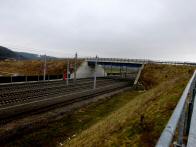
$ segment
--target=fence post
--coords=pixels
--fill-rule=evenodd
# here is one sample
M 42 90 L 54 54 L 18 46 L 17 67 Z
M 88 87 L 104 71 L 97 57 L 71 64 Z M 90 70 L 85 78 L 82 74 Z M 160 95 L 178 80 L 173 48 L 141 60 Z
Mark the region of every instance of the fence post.
M 46 61 L 47 63 L 46 59 L 46 55 L 45 53 L 44 60 L 44 72 L 43 79 L 45 82 L 46 74 Z

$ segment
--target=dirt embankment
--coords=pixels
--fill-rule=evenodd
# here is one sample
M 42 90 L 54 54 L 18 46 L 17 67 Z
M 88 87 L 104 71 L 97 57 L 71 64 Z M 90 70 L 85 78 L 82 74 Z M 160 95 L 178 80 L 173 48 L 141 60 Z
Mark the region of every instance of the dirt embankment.
M 147 64 L 143 70 L 140 78 L 140 82 L 143 84 L 146 89 L 150 89 L 166 81 L 168 81 L 172 79 L 178 78 L 180 76 L 187 76 L 189 77 L 193 73 L 195 68 L 191 66 L 187 66 L 171 65 L 161 65 L 151 64 Z
M 138 91 L 130 90 L 114 96 L 105 100 L 101 100 L 98 102 L 90 104 L 75 111 L 62 119 L 55 122 L 47 124 L 47 127 L 40 130 L 37 130 L 9 143 L 9 146 L 53 146 L 57 145 L 72 146 L 96 147 L 109 146 L 136 146 L 149 147 L 154 146 L 160 134 L 172 113 L 176 105 L 181 94 L 193 72 L 194 68 L 186 66 L 162 65 L 156 65 L 152 64 L 150 65 L 146 65 L 143 70 L 139 81 L 145 86 L 146 91 Z
M 194 68 L 186 66 L 162 65 L 149 64 L 145 66 L 143 70 L 140 78 L 140 82 L 145 86 L 146 90 L 145 92 L 142 92 L 131 99 L 127 104 L 123 106 L 106 117 L 80 133 L 75 137 L 69 141 L 65 141 L 64 146 L 72 146 L 70 147 L 79 146 L 91 147 L 94 146 L 132 146 L 153 147 L 155 144 L 165 126 L 175 107 L 185 87 L 193 72 Z M 123 97 L 129 97 L 130 95 L 127 91 L 120 96 Z

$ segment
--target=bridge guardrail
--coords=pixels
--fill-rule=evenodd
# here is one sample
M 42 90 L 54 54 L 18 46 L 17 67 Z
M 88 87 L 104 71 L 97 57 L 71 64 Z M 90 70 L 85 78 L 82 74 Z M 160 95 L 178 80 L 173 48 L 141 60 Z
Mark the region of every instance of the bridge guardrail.
M 196 66 L 196 63 L 195 62 L 191 62 L 175 61 L 169 61 L 157 60 L 141 59 L 133 59 L 117 58 L 98 58 L 98 61 L 106 61 L 111 62 L 109 61 L 118 62 L 133 62 L 145 64 L 151 63 L 149 64 L 164 64 L 179 65 L 185 65 L 192 66 Z M 88 57 L 84 59 L 94 61 L 95 59 L 95 57 Z
M 195 96 L 195 85 L 196 75 L 196 71 L 195 71 L 188 83 L 177 105 L 165 128 L 162 133 L 156 145 L 156 147 L 170 147 L 171 144 L 175 135 L 176 135 L 176 131 L 178 132 L 177 141 L 173 143 L 177 146 L 182 146 L 183 144 L 183 139 L 184 135 L 188 135 L 189 131 L 190 121 L 191 118 L 193 101 Z M 188 101 L 188 97 L 189 99 L 189 103 L 187 103 Z M 183 133 L 186 132 L 185 134 Z M 178 131 L 177 129 L 178 127 Z M 196 137 L 195 135 L 194 137 Z

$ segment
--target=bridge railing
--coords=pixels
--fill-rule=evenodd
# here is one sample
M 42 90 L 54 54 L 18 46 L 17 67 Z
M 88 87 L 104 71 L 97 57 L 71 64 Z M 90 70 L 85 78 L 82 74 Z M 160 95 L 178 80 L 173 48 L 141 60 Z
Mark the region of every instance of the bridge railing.
M 102 61 L 111 62 L 109 61 L 116 62 L 133 62 L 145 64 L 149 63 L 154 64 L 164 64 L 179 65 L 185 65 L 192 66 L 196 66 L 196 63 L 194 62 L 187 62 L 173 61 L 169 61 L 157 60 L 141 59 L 134 59 L 118 58 L 98 58 L 98 61 Z M 87 57 L 89 58 L 85 58 L 88 62 L 89 60 L 91 61 L 95 61 L 95 57 Z
M 143 63 L 141 64 L 146 63 L 149 61 L 147 60 L 132 59 L 120 58 L 98 58 L 97 60 L 99 61 L 112 62 L 110 61 L 115 62 L 128 62 L 128 63 L 130 62 Z M 97 59 L 93 57 L 89 57 L 85 59 L 88 61 L 94 61 Z
M 190 122 L 192 114 L 193 107 L 193 103 L 195 96 L 195 91 L 196 91 L 195 87 L 196 75 L 196 71 L 195 71 L 188 83 L 177 105 L 165 128 L 162 133 L 156 145 L 156 147 L 170 147 L 170 146 L 172 143 L 177 147 L 184 145 L 184 144 L 183 140 L 184 136 L 188 136 L 190 128 Z M 176 140 L 173 139 L 175 138 Z

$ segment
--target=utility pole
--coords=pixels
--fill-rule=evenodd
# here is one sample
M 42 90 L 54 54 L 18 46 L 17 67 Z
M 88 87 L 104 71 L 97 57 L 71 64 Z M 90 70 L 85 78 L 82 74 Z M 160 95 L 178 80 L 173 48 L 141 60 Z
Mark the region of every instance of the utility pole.
M 43 79 L 45 82 L 46 78 L 46 53 L 44 56 L 44 74 Z
M 97 66 L 97 62 L 98 58 L 96 54 L 95 66 L 94 77 L 94 84 L 93 89 L 96 89 L 96 78 Z
M 67 77 L 66 84 L 68 87 L 69 81 L 69 58 L 68 56 L 67 63 Z
M 77 64 L 77 51 L 75 55 L 75 59 L 74 72 L 74 84 L 76 84 L 76 76 Z

